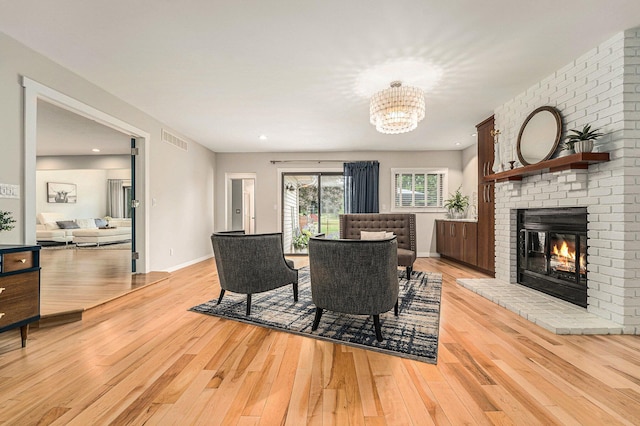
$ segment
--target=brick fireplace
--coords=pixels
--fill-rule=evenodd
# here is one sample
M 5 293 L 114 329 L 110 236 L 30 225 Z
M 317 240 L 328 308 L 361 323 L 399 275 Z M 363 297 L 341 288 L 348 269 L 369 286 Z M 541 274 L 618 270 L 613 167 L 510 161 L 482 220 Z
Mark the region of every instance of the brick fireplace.
M 495 127 L 501 131 L 497 163 L 506 164 L 515 158 L 515 146 L 520 126 L 529 113 L 540 106 L 551 105 L 559 110 L 563 119 L 563 138 L 569 129 L 582 128 L 586 123 L 602 129 L 606 133 L 594 151 L 609 152 L 611 160 L 605 163 L 593 164 L 587 169 L 543 173 L 524 177 L 522 181 L 496 183 L 495 199 L 496 213 L 496 284 L 505 283 L 518 287 L 518 211 L 524 209 L 558 209 L 570 207 L 587 208 L 587 244 L 588 258 L 587 309 L 579 307 L 590 315 L 618 325 L 621 333 L 640 334 L 640 27 L 619 34 L 557 71 L 515 98 L 495 110 Z

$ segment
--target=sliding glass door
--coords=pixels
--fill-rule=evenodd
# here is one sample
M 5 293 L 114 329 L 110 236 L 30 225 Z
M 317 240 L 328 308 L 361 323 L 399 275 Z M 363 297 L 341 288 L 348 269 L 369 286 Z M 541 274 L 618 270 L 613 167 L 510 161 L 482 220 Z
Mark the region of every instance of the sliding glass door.
M 341 173 L 321 173 L 283 173 L 282 180 L 282 198 L 283 202 L 282 215 L 282 223 L 284 250 L 286 254 L 300 253 L 306 255 L 309 237 L 318 233 L 324 233 L 327 238 L 339 238 L 339 214 L 344 213 L 344 179 Z

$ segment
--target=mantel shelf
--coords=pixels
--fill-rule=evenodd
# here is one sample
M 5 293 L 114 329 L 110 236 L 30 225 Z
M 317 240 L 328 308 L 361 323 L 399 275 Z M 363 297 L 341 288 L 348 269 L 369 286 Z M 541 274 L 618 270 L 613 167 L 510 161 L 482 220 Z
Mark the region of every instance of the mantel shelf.
M 573 169 L 587 169 L 590 164 L 605 162 L 609 161 L 609 153 L 578 153 L 540 162 L 536 164 L 529 165 L 502 172 L 492 174 L 485 176 L 485 180 L 490 181 L 502 182 L 509 181 L 521 181 L 523 177 L 548 172 L 554 172 Z

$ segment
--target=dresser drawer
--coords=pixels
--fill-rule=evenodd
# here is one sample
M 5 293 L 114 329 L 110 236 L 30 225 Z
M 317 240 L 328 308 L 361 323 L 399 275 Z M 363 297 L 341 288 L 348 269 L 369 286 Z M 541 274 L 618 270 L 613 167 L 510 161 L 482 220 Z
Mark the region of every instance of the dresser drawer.
M 6 253 L 1 256 L 3 256 L 2 263 L 2 271 L 3 273 L 18 271 L 32 268 L 34 266 L 33 251 L 22 251 L 20 252 Z
M 0 328 L 38 315 L 39 315 L 39 271 L 24 273 L 0 278 L 0 296 Z

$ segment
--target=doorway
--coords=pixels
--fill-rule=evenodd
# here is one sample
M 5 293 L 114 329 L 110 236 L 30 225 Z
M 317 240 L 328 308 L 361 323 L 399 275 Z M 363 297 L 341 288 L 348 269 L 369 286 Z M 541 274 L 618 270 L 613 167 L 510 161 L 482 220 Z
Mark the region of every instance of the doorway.
M 303 173 L 282 173 L 282 217 L 283 245 L 286 254 L 306 254 L 310 236 L 321 233 L 327 238 L 339 239 L 339 215 L 344 213 L 344 178 L 341 172 L 307 172 Z
M 226 175 L 226 199 L 225 218 L 226 230 L 244 230 L 246 234 L 252 234 L 256 232 L 255 192 L 256 180 L 255 174 L 251 173 L 230 173 Z
M 136 219 L 135 237 L 137 242 L 137 272 L 146 273 L 149 269 L 149 242 L 146 237 L 149 231 L 148 208 L 149 180 L 148 176 L 149 170 L 147 166 L 149 159 L 149 153 L 147 146 L 150 135 L 142 130 L 55 90 L 26 77 L 22 77 L 22 85 L 24 89 L 24 138 L 25 142 L 24 165 L 25 174 L 24 181 L 24 193 L 33 195 L 25 197 L 23 214 L 24 230 L 23 240 L 25 244 L 36 244 L 36 222 L 35 218 L 37 213 L 36 198 L 36 164 L 38 100 L 45 101 L 66 110 L 134 138 L 139 155 L 135 155 L 133 170 L 137 171 L 137 178 L 135 182 L 135 194 L 140 203 L 134 214 Z

